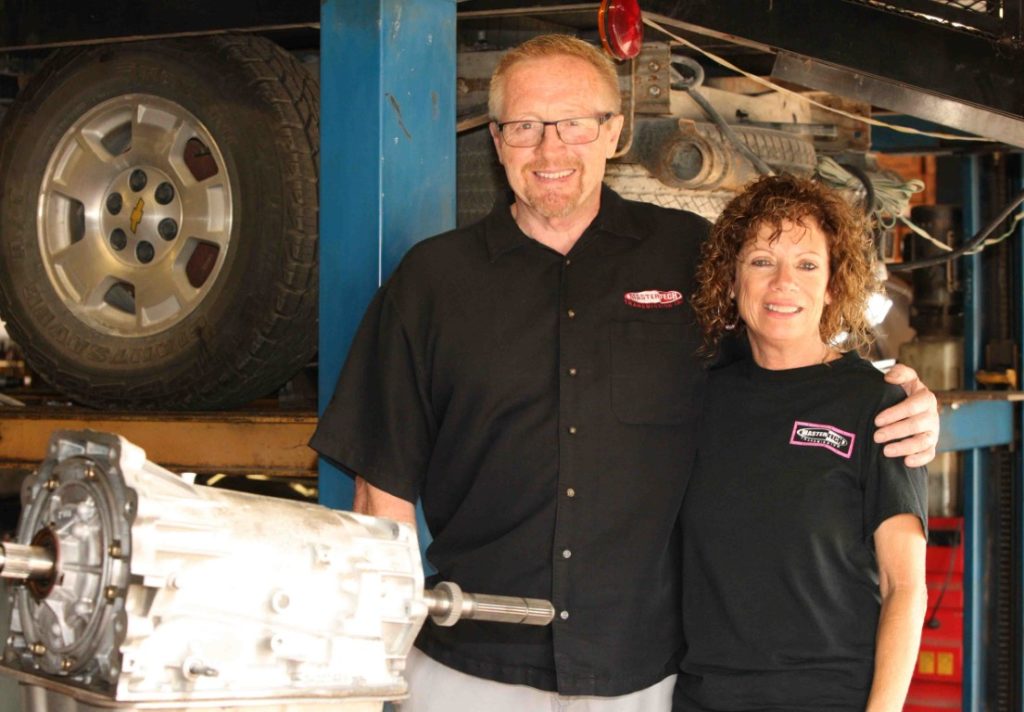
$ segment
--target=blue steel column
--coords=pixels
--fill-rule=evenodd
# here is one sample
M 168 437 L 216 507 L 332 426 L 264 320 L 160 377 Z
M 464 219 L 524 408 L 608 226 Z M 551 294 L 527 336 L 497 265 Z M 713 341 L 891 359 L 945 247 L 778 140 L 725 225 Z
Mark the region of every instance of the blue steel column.
M 331 396 L 344 358 L 363 312 L 377 287 L 389 275 L 409 247 L 420 239 L 455 227 L 455 0 L 322 0 L 321 9 L 321 127 L 320 222 L 319 403 L 321 414 Z M 353 490 L 351 480 L 321 459 L 320 466 L 320 501 L 332 507 L 350 508 Z
M 982 641 L 982 614 L 984 605 L 983 574 L 985 533 L 984 520 L 984 498 L 982 450 L 977 448 L 963 452 L 964 578 L 964 647 L 963 670 L 963 711 L 968 712 L 980 712 L 985 693 L 984 677 L 985 651 Z M 980 256 L 974 255 L 963 258 L 962 271 L 964 282 L 964 388 L 971 390 L 977 389 L 975 375 L 981 363 L 982 337 L 982 306 Z M 975 235 L 981 227 L 980 164 L 978 157 L 965 158 L 963 197 L 964 235 Z
M 1013 236 L 1015 241 L 1014 247 L 1017 265 L 1015 278 L 1011 286 L 1013 303 L 1018 304 L 1018 322 L 1016 332 L 1017 345 L 1021 358 L 1017 365 L 1017 373 L 1024 375 L 1024 351 L 1021 347 L 1024 337 L 1024 299 L 1024 228 L 1019 223 Z M 1016 455 L 1014 520 L 1018 529 L 1015 534 L 1018 551 L 1024 549 L 1024 447 L 1016 447 Z M 1017 648 L 1017 668 L 1016 672 L 1021 690 L 1024 690 L 1024 615 L 1018 615 L 1016 640 Z M 1024 157 L 1018 154 L 1014 157 L 1018 172 L 1018 190 L 1024 190 Z M 1018 571 L 1018 590 L 1024 593 L 1024 566 L 1019 566 Z M 1022 413 L 1020 408 L 1015 407 L 1015 417 Z

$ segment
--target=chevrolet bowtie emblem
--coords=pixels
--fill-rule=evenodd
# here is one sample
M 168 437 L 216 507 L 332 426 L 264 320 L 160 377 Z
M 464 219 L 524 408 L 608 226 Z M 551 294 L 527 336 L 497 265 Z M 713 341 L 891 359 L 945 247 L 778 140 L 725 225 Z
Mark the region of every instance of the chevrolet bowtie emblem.
M 144 214 L 144 200 L 140 197 L 130 216 L 130 228 L 132 233 L 135 234 L 138 226 Z

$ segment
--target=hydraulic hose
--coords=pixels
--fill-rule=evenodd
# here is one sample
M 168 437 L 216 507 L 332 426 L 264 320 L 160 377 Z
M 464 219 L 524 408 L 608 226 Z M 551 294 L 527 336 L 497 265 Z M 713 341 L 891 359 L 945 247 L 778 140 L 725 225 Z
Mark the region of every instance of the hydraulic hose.
M 886 267 L 890 272 L 906 271 L 943 264 L 972 251 L 984 242 L 988 237 L 1024 200 L 1024 190 L 1013 198 L 985 227 L 969 240 L 956 249 L 944 254 L 909 262 L 895 263 L 887 263 Z

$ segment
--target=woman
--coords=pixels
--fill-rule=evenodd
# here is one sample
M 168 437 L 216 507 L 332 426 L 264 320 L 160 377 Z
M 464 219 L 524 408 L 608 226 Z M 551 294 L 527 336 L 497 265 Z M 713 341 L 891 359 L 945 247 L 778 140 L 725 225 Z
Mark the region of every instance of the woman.
M 882 375 L 848 348 L 864 345 L 870 337 L 864 306 L 875 285 L 870 241 L 849 206 L 835 193 L 809 180 L 781 176 L 760 178 L 727 206 L 704 247 L 693 306 L 702 324 L 708 349 L 714 353 L 729 330 L 746 335 L 751 356 L 711 372 L 698 460 L 683 506 L 685 655 L 675 693 L 674 710 L 901 710 L 913 671 L 926 604 L 924 569 L 927 500 L 924 471 L 885 457 L 872 439 L 874 414 L 904 397 L 900 388 L 885 384 Z

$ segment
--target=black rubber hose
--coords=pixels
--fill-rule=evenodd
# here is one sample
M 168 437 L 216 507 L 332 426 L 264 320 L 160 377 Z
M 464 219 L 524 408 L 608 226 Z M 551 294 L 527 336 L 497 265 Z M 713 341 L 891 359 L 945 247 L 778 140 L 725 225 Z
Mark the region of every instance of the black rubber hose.
M 945 254 L 910 262 L 894 263 L 887 263 L 886 267 L 890 272 L 906 271 L 943 264 L 959 257 L 973 250 L 984 242 L 995 229 L 1006 220 L 1009 216 L 1024 200 L 1024 191 L 1018 194 L 980 231 L 968 241 L 958 248 Z
M 956 554 L 955 549 L 949 553 L 949 561 L 943 582 L 931 611 L 927 616 L 924 625 L 928 629 L 937 629 L 941 627 L 941 623 L 938 620 L 937 615 L 945 595 L 949 587 L 956 561 Z M 962 523 L 958 523 L 956 531 L 957 535 L 957 542 L 962 542 Z
M 856 178 L 863 186 L 866 192 L 864 208 L 865 215 L 870 216 L 875 209 L 876 191 L 872 181 L 866 172 L 858 166 L 850 164 L 838 164 Z
M 685 76 L 674 86 L 679 86 L 687 92 L 704 112 L 742 155 L 748 159 L 761 174 L 768 175 L 775 175 L 773 169 L 758 156 L 740 139 L 717 111 L 697 90 L 704 78 L 703 68 L 696 61 L 686 57 L 677 57 L 672 59 L 672 63 L 680 66 L 691 72 L 691 76 Z
M 775 175 L 773 169 L 751 150 L 732 130 L 722 117 L 700 93 L 694 89 L 687 89 L 688 93 L 713 121 L 719 129 L 741 154 L 748 159 L 762 175 Z

